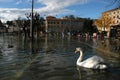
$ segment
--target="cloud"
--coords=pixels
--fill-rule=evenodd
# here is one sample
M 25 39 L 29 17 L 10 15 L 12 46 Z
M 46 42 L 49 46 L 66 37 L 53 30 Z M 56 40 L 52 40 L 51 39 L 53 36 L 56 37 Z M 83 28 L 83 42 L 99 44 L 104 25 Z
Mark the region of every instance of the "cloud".
M 67 7 L 80 4 L 84 4 L 88 2 L 89 1 L 91 0 L 50 0 L 52 1 L 48 0 L 37 0 L 38 2 L 39 3 L 43 5 L 45 5 L 41 8 L 36 9 L 38 12 L 47 14 L 50 15 L 48 14 L 52 15 L 57 14 L 57 15 L 62 14 L 68 14 L 76 12 L 73 10 L 67 9 Z
M 26 12 L 30 12 L 30 10 L 28 9 L 24 9 L 10 8 L 0 8 L 0 14 L 1 12 L 0 17 L 0 18 L 3 22 L 9 20 L 15 20 L 16 19 L 20 16 L 24 17 Z
M 48 0 L 38 0 L 38 2 L 44 4 L 45 5 L 44 9 L 48 9 L 48 8 L 53 10 L 54 9 L 59 9 L 67 7 L 73 5 L 80 4 L 84 4 L 88 2 L 90 0 L 50 0 L 52 1 Z
M 71 10 L 66 7 L 82 4 L 85 4 L 89 2 L 90 1 L 92 0 L 34 0 L 35 2 L 36 3 L 40 5 L 44 5 L 44 6 L 37 8 L 34 9 L 34 11 L 36 11 L 40 13 L 40 14 L 47 15 L 52 15 L 67 14 L 74 13 L 75 11 L 76 10 Z M 22 9 L 16 8 L 0 8 L 0 19 L 3 21 L 12 20 L 16 19 L 20 16 L 23 16 L 21 17 L 25 16 L 25 13 L 30 12 L 30 9 L 25 9 L 27 8 Z M 24 4 L 24 3 L 23 1 L 25 0 L 15 0 L 16 1 L 15 3 L 19 5 L 20 4 Z M 0 0 L 0 2 L 6 2 L 4 1 L 8 2 L 12 2 L 13 0 Z M 30 0 L 27 0 L 27 2 L 30 2 Z

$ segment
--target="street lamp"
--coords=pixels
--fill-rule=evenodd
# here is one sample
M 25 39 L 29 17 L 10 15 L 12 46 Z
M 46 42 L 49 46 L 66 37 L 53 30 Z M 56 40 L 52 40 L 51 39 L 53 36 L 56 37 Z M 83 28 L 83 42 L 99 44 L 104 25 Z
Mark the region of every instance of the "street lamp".
M 30 37 L 32 41 L 33 39 L 33 14 L 34 4 L 34 0 L 32 0 L 32 4 L 31 15 L 31 19 L 30 32 Z

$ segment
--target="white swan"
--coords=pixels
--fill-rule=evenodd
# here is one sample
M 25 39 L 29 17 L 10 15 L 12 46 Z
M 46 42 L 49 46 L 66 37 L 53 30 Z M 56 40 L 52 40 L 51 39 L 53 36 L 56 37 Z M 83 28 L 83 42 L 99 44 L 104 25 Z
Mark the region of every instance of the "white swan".
M 95 56 L 91 57 L 84 61 L 82 61 L 83 52 L 82 52 L 81 48 L 76 48 L 75 53 L 80 52 L 80 55 L 78 59 L 76 64 L 79 66 L 87 68 L 98 69 L 106 69 L 107 67 L 108 66 L 104 64 L 104 60 L 100 57 L 99 56 Z

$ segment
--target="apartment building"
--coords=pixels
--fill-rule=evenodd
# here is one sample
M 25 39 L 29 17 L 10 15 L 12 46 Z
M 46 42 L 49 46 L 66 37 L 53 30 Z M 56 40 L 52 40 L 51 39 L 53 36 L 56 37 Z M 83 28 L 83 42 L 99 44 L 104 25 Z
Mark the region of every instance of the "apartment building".
M 45 28 L 46 32 L 50 33 L 48 32 L 59 33 L 65 33 L 72 32 L 81 31 L 83 27 L 84 22 L 83 21 L 82 19 L 73 19 L 61 18 L 57 18 L 53 16 L 47 16 L 46 19 L 46 27 Z
M 107 32 L 107 36 L 110 37 L 117 36 L 115 37 L 120 37 L 120 8 L 116 8 L 108 11 L 103 12 L 101 18 L 97 20 L 94 22 L 97 27 L 98 27 L 99 31 L 106 31 Z
M 110 10 L 103 13 L 103 17 L 105 15 L 111 18 L 112 19 L 110 25 L 110 26 L 115 25 L 120 25 L 120 8 L 115 8 L 117 9 Z

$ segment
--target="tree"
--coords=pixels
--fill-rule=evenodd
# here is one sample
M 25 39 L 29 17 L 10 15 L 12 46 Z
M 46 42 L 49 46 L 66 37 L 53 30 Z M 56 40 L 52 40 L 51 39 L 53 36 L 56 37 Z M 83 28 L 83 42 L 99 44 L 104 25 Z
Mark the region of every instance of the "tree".
M 106 28 L 107 30 L 109 28 L 112 21 L 112 19 L 108 16 L 106 15 L 108 14 L 103 14 L 101 19 L 102 21 L 102 27 L 104 28 L 104 32 Z
M 41 17 L 39 13 L 35 12 L 34 14 L 33 12 L 33 31 L 38 35 L 40 31 L 44 31 L 44 28 L 40 25 L 43 25 L 45 20 L 43 19 L 45 18 Z M 29 22 L 30 25 L 30 22 L 32 14 L 31 13 L 27 13 L 25 14 L 27 18 L 27 19 Z
M 6 24 L 9 26 L 7 27 L 12 26 L 13 26 L 13 22 L 11 21 L 7 21 Z
M 0 27 L 4 26 L 3 25 L 2 21 L 0 19 Z
M 110 23 L 111 25 L 112 19 L 109 17 L 111 16 L 109 16 L 105 13 L 103 13 L 101 18 L 95 21 L 95 25 L 97 26 L 99 30 L 103 31 L 107 31 L 105 30 L 110 28 Z
M 23 28 L 24 24 L 24 20 L 20 17 L 18 17 L 18 19 L 16 21 L 16 26 L 19 27 L 19 30 Z
M 84 22 L 83 31 L 85 33 L 89 33 L 91 36 L 94 32 L 95 34 L 98 30 L 97 29 L 93 24 L 93 20 L 89 18 L 86 18 Z
M 100 19 L 97 20 L 96 19 L 94 24 L 97 26 L 98 30 L 102 30 L 102 20 Z
M 94 23 L 97 27 L 100 33 L 102 33 L 102 35 L 104 35 L 109 36 L 110 26 L 113 21 L 113 20 L 109 14 L 105 12 L 104 12 L 101 17 L 100 19 L 94 21 L 96 22 Z
M 76 19 L 74 15 L 67 15 L 69 16 L 65 16 L 64 18 L 69 19 Z

